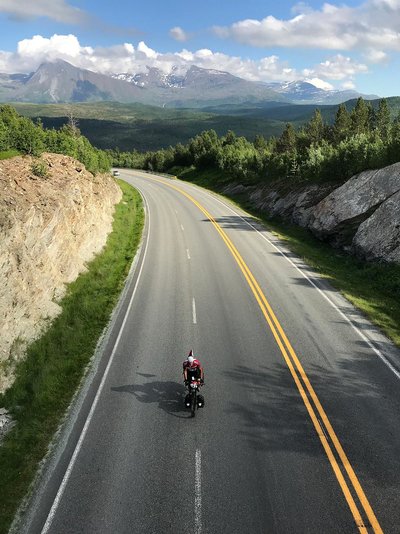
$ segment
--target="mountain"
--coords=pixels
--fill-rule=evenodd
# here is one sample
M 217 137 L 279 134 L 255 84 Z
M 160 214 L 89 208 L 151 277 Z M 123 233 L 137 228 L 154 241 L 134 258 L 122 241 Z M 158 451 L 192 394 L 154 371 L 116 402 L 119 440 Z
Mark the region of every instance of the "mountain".
M 378 99 L 380 97 L 376 95 L 364 95 L 353 90 L 346 90 L 342 91 L 336 90 L 324 90 L 317 87 L 309 82 L 303 81 L 294 81 L 296 82 L 284 83 L 268 83 L 265 85 L 279 94 L 284 96 L 293 103 L 302 104 L 310 104 L 333 105 L 339 104 L 346 101 L 357 98 L 361 96 L 365 99 L 368 100 Z
M 62 60 L 44 63 L 40 65 L 37 71 L 28 76 L 18 78 L 14 78 L 14 84 L 10 84 L 6 79 L 0 86 L 5 100 L 42 103 L 73 102 L 102 101 L 115 101 L 128 102 L 145 100 L 146 96 L 143 90 L 135 85 L 84 69 L 80 69 Z
M 147 72 L 132 75 L 125 73 L 111 75 L 116 79 L 126 81 L 136 86 L 152 91 L 159 99 L 159 104 L 179 108 L 183 107 L 200 108 L 206 106 L 221 104 L 228 99 L 231 104 L 250 103 L 272 101 L 287 102 L 286 97 L 276 92 L 260 82 L 253 82 L 242 79 L 227 72 L 211 69 L 206 69 L 195 66 L 191 66 L 185 73 L 178 73 L 176 67 L 168 74 L 163 73 L 160 69 L 148 67 Z
M 137 103 L 176 108 L 202 108 L 230 106 L 247 108 L 261 106 L 265 109 L 284 104 L 336 104 L 361 95 L 353 91 L 324 91 L 307 82 L 301 81 L 282 84 L 247 81 L 228 72 L 191 66 L 185 72 L 175 67 L 168 73 L 153 67 L 142 73 L 124 73 L 105 75 L 78 68 L 62 60 L 40 64 L 36 72 L 30 74 L 0 75 L 0 101 L 43 103 L 116 101 L 123 103 Z M 367 94 L 366 98 L 379 98 Z
M 177 74 L 177 68 L 173 68 L 169 75 L 154 67 L 148 67 L 147 72 L 131 75 L 126 73 L 111 75 L 117 79 L 123 80 L 144 88 L 151 88 L 155 90 L 166 89 L 178 89 L 173 93 L 179 97 L 175 100 L 169 99 L 165 94 L 164 98 L 170 106 L 179 107 L 204 107 L 204 100 L 214 100 L 229 97 L 229 106 L 241 104 L 262 103 L 268 102 L 268 107 L 274 107 L 281 103 L 334 105 L 361 96 L 369 100 L 380 98 L 376 95 L 363 95 L 353 90 L 340 91 L 336 90 L 324 90 L 317 87 L 310 82 L 302 81 L 279 83 L 252 82 L 237 77 L 227 72 L 212 69 L 208 69 L 192 66 L 183 74 Z M 216 104 L 206 103 L 208 107 Z

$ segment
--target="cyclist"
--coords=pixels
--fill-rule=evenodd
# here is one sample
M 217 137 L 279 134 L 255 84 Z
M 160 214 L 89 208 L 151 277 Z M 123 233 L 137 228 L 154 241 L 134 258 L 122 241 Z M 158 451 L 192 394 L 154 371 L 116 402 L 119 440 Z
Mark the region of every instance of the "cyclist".
M 203 385 L 204 381 L 204 370 L 199 360 L 193 357 L 193 350 L 190 350 L 186 360 L 183 363 L 183 370 L 184 382 L 186 386 L 189 386 L 191 380 L 196 379 L 194 380 L 199 380 Z

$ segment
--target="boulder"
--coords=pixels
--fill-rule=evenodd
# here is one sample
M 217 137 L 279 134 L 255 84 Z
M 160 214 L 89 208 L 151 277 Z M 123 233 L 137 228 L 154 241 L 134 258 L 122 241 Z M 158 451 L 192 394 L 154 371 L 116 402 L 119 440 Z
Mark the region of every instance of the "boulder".
M 368 260 L 374 260 L 400 263 L 400 190 L 387 200 L 383 202 L 369 218 L 360 225 L 354 237 L 352 246 L 355 253 L 360 256 Z
M 379 170 L 365 171 L 353 177 L 340 187 L 336 189 L 314 207 L 309 227 L 314 234 L 322 238 L 326 238 L 334 244 L 345 247 L 350 245 L 360 225 L 370 217 L 383 203 L 400 190 L 400 162 Z

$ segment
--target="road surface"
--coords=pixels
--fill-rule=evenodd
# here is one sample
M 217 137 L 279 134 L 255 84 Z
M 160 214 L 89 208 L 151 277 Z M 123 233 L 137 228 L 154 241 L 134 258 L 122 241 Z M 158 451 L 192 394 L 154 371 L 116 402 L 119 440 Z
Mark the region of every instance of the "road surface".
M 131 171 L 121 171 L 121 176 L 140 190 L 146 202 L 147 219 L 144 240 L 138 263 L 92 381 L 88 387 L 63 446 L 45 476 L 20 531 L 45 534 L 100 533 L 230 533 L 303 533 L 400 532 L 400 394 L 399 353 L 331 288 L 317 279 L 299 259 L 286 252 L 274 237 L 237 208 L 200 189 L 185 183 Z M 205 366 L 205 406 L 192 420 L 183 404 L 182 361 L 191 348 Z

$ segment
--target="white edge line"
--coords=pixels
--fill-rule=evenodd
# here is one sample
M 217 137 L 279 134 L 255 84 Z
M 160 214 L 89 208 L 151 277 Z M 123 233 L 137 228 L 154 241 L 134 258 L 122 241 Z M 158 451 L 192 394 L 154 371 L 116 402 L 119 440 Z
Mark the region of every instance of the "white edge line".
M 184 231 L 184 227 L 181 223 L 180 227 L 181 226 L 182 231 Z
M 202 528 L 202 506 L 201 483 L 201 453 L 200 449 L 196 449 L 195 458 L 195 511 L 195 534 L 201 534 Z
M 189 249 L 186 249 L 187 255 L 187 259 L 190 260 L 191 258 Z
M 89 413 L 70 461 L 54 500 L 41 534 L 46 534 L 49 530 L 71 474 L 78 455 L 80 451 L 92 418 L 107 377 L 109 370 L 111 366 L 127 320 L 138 286 L 141 276 L 147 252 L 150 232 L 150 212 L 149 207 L 147 204 L 148 220 L 148 227 L 146 244 L 142 262 L 133 292 L 118 335 L 112 352 L 95 397 Z
M 192 303 L 192 310 L 193 320 L 193 324 L 197 324 L 196 307 L 195 299 L 193 296 Z
M 305 273 L 277 246 L 254 226 L 227 204 L 215 196 L 215 200 L 216 200 L 227 208 L 253 229 L 276 250 L 321 294 L 340 315 L 343 318 L 348 322 L 353 329 L 367 344 L 377 355 L 382 361 L 395 375 L 400 380 L 400 373 L 382 353 L 379 349 L 377 349 L 374 345 L 353 322 L 347 315 L 342 312 L 339 308 L 311 278 Z

